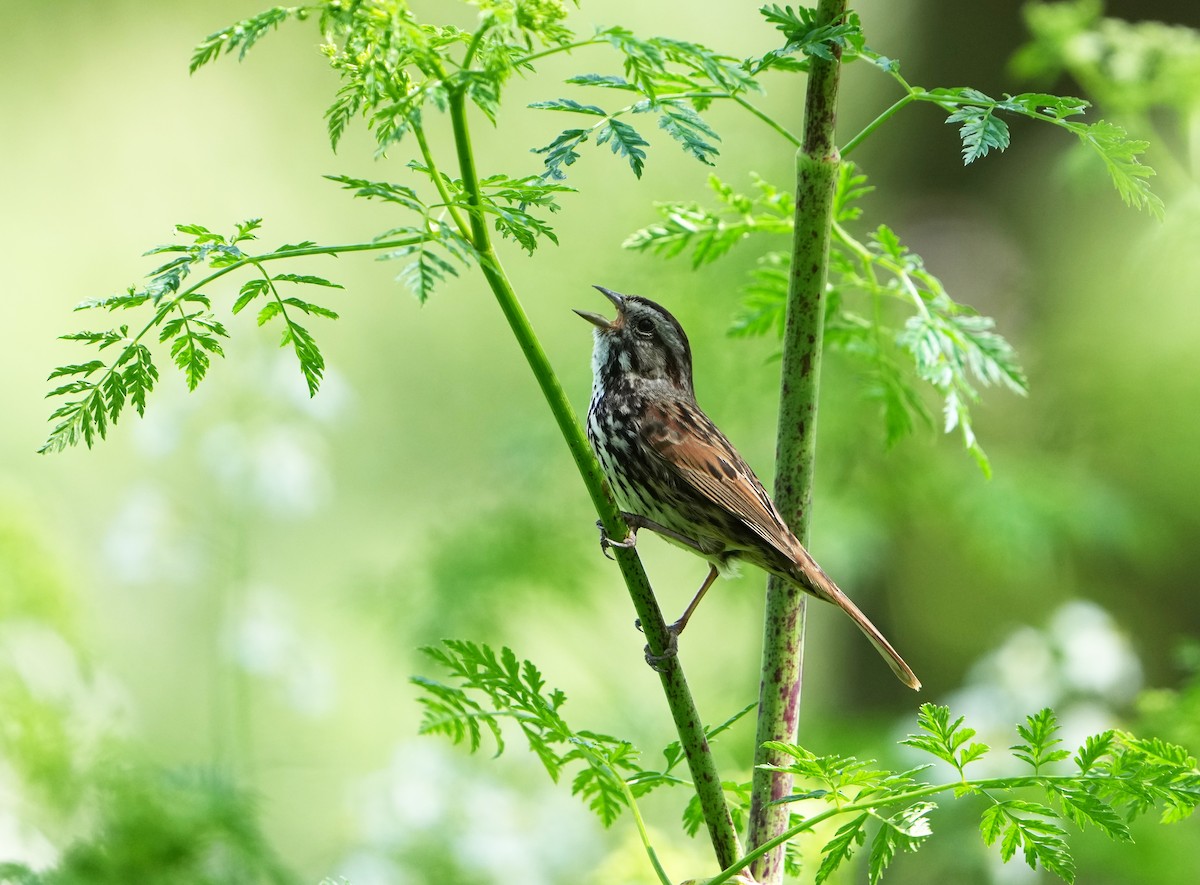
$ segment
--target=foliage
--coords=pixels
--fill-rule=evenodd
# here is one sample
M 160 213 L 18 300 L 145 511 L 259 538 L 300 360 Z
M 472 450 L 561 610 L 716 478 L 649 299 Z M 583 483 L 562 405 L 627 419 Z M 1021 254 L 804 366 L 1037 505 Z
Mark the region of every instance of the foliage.
M 79 885 L 96 882 L 185 882 L 207 885 L 235 882 L 283 884 L 298 881 L 275 856 L 257 823 L 253 798 L 217 776 L 201 772 L 166 773 L 131 769 L 111 770 L 96 785 L 92 812 L 96 819 L 95 834 L 69 845 L 54 868 L 37 872 L 21 864 L 0 864 L 0 881 L 34 885 Z
M 650 144 L 634 122 L 647 115 L 693 159 L 712 165 L 720 137 L 700 114 L 716 100 L 735 100 L 795 143 L 795 136 L 748 103 L 766 70 L 804 71 L 810 58 L 864 59 L 902 85 L 906 96 L 842 149 L 845 154 L 903 103 L 926 100 L 944 109 L 959 129 L 965 163 L 1007 148 L 1010 135 L 1002 114 L 1023 116 L 1068 128 L 1102 157 L 1123 199 L 1158 212 L 1160 205 L 1146 187 L 1150 169 L 1137 161 L 1146 144 L 1129 140 L 1116 124 L 1075 122 L 1088 102 L 1039 93 L 1009 95 L 997 100 L 971 88 L 914 89 L 901 78 L 898 63 L 867 47 L 858 16 L 820 25 L 812 9 L 766 5 L 761 15 L 783 35 L 784 46 L 742 61 L 696 43 L 663 37 L 641 37 L 622 27 L 602 28 L 582 39 L 567 26 L 565 6 L 553 1 L 483 3 L 476 31 L 419 22 L 405 2 L 370 3 L 327 2 L 314 7 L 276 7 L 213 33 L 198 46 L 191 63 L 192 72 L 232 52 L 242 59 L 258 41 L 288 21 L 315 19 L 323 37 L 323 51 L 342 83 L 325 115 L 334 149 L 352 120 L 362 117 L 382 154 L 412 135 L 420 155 L 406 166 L 435 193 L 423 197 L 413 185 L 328 175 L 358 197 L 392 203 L 418 220 L 388 229 L 370 242 L 346 247 L 295 244 L 254 256 L 242 251 L 261 223 L 247 221 L 227 237 L 194 223 L 176 227 L 189 241 L 155 248 L 150 254 L 170 253 L 173 259 L 151 271 L 149 285 L 81 305 L 81 309 L 151 309 L 145 324 L 76 332 L 63 337 L 103 350 L 119 345 L 111 362 L 98 358 L 64 364 L 49 377 L 64 380 L 49 396 L 66 398 L 51 416 L 57 422 L 42 452 L 104 437 L 129 403 L 141 415 L 160 374 L 147 336 L 155 330 L 191 390 L 202 381 L 229 332 L 214 311 L 210 285 L 226 272 L 248 266 L 259 272 L 238 291 L 232 315 L 262 297 L 257 323 L 280 322 L 282 346 L 292 346 L 310 394 L 316 394 L 325 368 L 321 349 L 299 315 L 337 318 L 329 308 L 280 292 L 280 283 L 333 286 L 315 274 L 266 274 L 263 261 L 374 248 L 408 262 L 399 276 L 422 303 L 447 279 L 485 258 L 469 219 L 484 221 L 529 254 L 557 236 L 545 216 L 560 210 L 559 197 L 572 190 L 561 183 L 586 141 L 609 147 L 640 178 Z M 862 213 L 852 204 L 867 188 L 862 174 L 847 166 L 841 179 L 830 343 L 864 358 L 868 395 L 880 401 L 889 446 L 931 418 L 909 373 L 942 396 L 945 431 L 956 430 L 986 473 L 989 465 L 972 429 L 969 406 L 979 398 L 975 383 L 1026 390 L 1012 349 L 985 318 L 952 300 L 938 281 L 886 225 L 877 225 L 864 245 L 842 226 Z M 590 93 L 630 99 L 616 108 L 564 97 L 535 102 L 530 107 L 588 118 L 593 122 L 563 130 L 535 152 L 544 161 L 542 174 L 488 174 L 476 184 L 440 171 L 423 132 L 431 114 L 447 112 L 457 95 L 494 120 L 508 78 L 533 73 L 539 57 L 599 45 L 618 52 L 622 73 L 583 73 L 566 81 Z M 661 222 L 630 235 L 625 247 L 670 257 L 689 251 L 695 268 L 713 261 L 752 234 L 789 234 L 793 205 L 787 191 L 755 177 L 755 196 L 743 196 L 714 176 L 709 179 L 719 207 L 711 211 L 694 202 L 660 204 Z M 734 331 L 745 335 L 781 329 L 787 267 L 774 250 L 763 258 Z M 901 326 L 887 326 L 883 302 L 907 304 L 912 312 Z M 845 295 L 865 295 L 868 309 L 851 311 Z M 185 279 L 197 268 L 213 272 L 186 288 Z M 456 131 L 457 160 L 465 159 L 462 125 Z
M 475 29 L 421 22 L 403 0 L 327 0 L 313 5 L 270 9 L 209 35 L 194 52 L 192 72 L 235 52 L 239 58 L 286 22 L 316 22 L 324 56 L 340 82 L 324 117 L 335 152 L 352 122 L 360 119 L 374 138 L 376 155 L 411 150 L 401 183 L 332 174 L 326 177 L 360 198 L 381 201 L 402 218 L 370 241 L 339 245 L 287 244 L 261 254 L 247 251 L 261 225 L 255 218 L 222 235 L 196 223 L 176 226 L 181 239 L 148 252 L 167 257 L 139 288 L 81 304 L 80 310 L 141 310 L 141 322 L 66 335 L 100 355 L 54 369 L 55 425 L 42 452 L 103 439 L 129 404 L 141 415 L 160 377 L 153 335 L 192 390 L 203 380 L 229 334 L 215 284 L 228 273 L 250 272 L 229 300 L 230 317 L 254 307 L 258 326 L 274 323 L 293 352 L 311 396 L 318 391 L 325 369 L 323 354 L 301 316 L 336 320 L 335 310 L 293 294 L 296 286 L 338 289 L 337 283 L 308 272 L 269 273 L 267 262 L 371 250 L 407 262 L 399 276 L 423 303 L 449 278 L 477 265 L 499 300 L 604 519 L 618 519 L 589 459 L 582 434 L 501 267 L 492 233 L 531 255 L 545 242 L 559 242 L 550 220 L 569 188 L 563 183 L 587 142 L 608 150 L 640 178 L 653 150 L 648 122 L 699 164 L 715 164 L 722 139 L 704 115 L 715 101 L 727 101 L 745 110 L 792 148 L 801 140 L 753 103 L 766 75 L 803 73 L 818 63 L 863 61 L 899 86 L 900 98 L 839 149 L 844 158 L 909 103 L 934 104 L 956 128 L 965 165 L 1008 148 L 1011 117 L 1063 128 L 1101 160 L 1123 201 L 1159 215 L 1163 205 L 1148 187 L 1153 171 L 1139 161 L 1147 146 L 1109 121 L 1081 122 L 1087 101 L 1035 92 L 994 98 L 970 87 L 923 89 L 908 85 L 897 62 L 871 49 L 853 12 L 827 22 L 811 9 L 773 4 L 759 11 L 775 35 L 775 48 L 743 60 L 688 41 L 604 26 L 583 37 L 570 29 L 562 0 L 478 0 Z M 1014 759 L 1030 770 L 1014 776 L 971 780 L 965 770 L 989 751 L 947 708 L 924 705 L 908 747 L 952 767 L 957 777 L 939 785 L 917 780 L 923 768 L 893 773 L 852 757 L 816 755 L 794 744 L 771 744 L 805 788 L 786 799 L 799 809 L 783 839 L 793 839 L 836 817 L 839 826 L 824 843 L 816 881 L 823 882 L 870 840 L 869 879 L 875 883 L 898 855 L 918 850 L 930 837 L 936 794 L 985 803 L 979 827 L 985 843 L 1072 881 L 1073 864 L 1060 821 L 1091 825 L 1117 841 L 1128 840 L 1127 820 L 1159 807 L 1166 823 L 1187 816 L 1200 796 L 1195 760 L 1177 746 L 1112 730 L 1088 739 L 1065 774 L 1054 715 L 1045 709 L 1019 725 Z M 955 301 L 888 224 L 876 221 L 856 235 L 868 179 L 849 162 L 842 164 L 836 192 L 828 339 L 863 360 L 868 394 L 880 400 L 887 441 L 893 444 L 928 416 L 920 384 L 940 396 L 946 431 L 957 430 L 985 473 L 989 464 L 973 432 L 969 410 L 983 385 L 1027 389 L 1012 347 L 994 331 L 992 320 Z M 425 653 L 450 674 L 448 683 L 419 677 L 424 732 L 442 734 L 476 752 L 487 741 L 503 753 L 508 731 L 515 728 L 554 781 L 569 773 L 572 788 L 607 826 L 628 810 L 660 880 L 669 883 L 640 818 L 637 799 L 662 786 L 689 784 L 678 763 L 712 764 L 706 743 L 753 709 L 748 707 L 713 729 L 681 725 L 681 741 L 666 748 L 662 767 L 646 767 L 628 740 L 571 727 L 563 717 L 564 693 L 548 689 L 539 669 L 508 650 L 451 639 Z M 690 201 L 659 205 L 661 221 L 630 235 L 625 246 L 670 257 L 687 254 L 699 269 L 754 235 L 792 235 L 796 207 L 789 191 L 756 177 L 749 196 L 712 175 L 715 210 Z M 479 170 L 467 109 L 499 126 L 503 93 L 511 77 L 534 75 L 540 58 L 588 48 L 614 53 L 614 69 L 573 75 L 566 83 L 588 99 L 552 95 L 530 107 L 577 121 L 531 151 L 535 170 Z M 761 259 L 734 330 L 744 335 L 782 331 L 789 259 L 776 249 Z M 701 789 L 683 808 L 684 827 L 691 833 L 721 824 Z M 740 824 L 751 797 L 746 784 L 721 784 Z M 447 128 L 453 153 L 438 156 L 425 132 L 435 124 Z M 766 843 L 728 867 L 713 882 L 728 881 L 771 845 Z M 255 833 L 229 827 L 234 852 Z M 637 554 L 622 551 L 623 567 Z
M 678 741 L 663 749 L 664 764 L 661 769 L 645 769 L 639 764 L 640 752 L 628 741 L 591 731 L 572 729 L 560 712 L 567 696 L 559 689 L 547 690 L 540 670 L 529 660 L 520 661 L 507 646 L 498 654 L 488 646 L 461 640 L 445 640 L 441 645 L 422 649 L 426 656 L 451 674 L 451 685 L 418 676 L 411 680 L 424 692 L 418 700 L 425 709 L 420 733 L 443 735 L 475 752 L 482 746 L 485 735 L 490 737 L 498 757 L 506 748 L 502 723 L 512 721 L 555 783 L 567 768 L 575 768 L 570 788 L 609 826 L 638 798 L 658 787 L 687 783 L 673 772 L 685 758 Z M 710 739 L 726 730 L 755 707 L 751 704 L 717 727 L 705 731 Z M 693 835 L 704 819 L 690 805 L 684 816 Z
M 887 225 L 878 225 L 865 244 L 850 233 L 849 225 L 863 214 L 857 202 L 872 189 L 852 162 L 841 165 L 835 198 L 834 244 L 831 256 L 832 290 L 826 313 L 827 343 L 855 357 L 865 366 L 867 395 L 880 402 L 887 444 L 892 445 L 913 431 L 917 420 L 932 424 L 932 418 L 909 375 L 933 388 L 942 398 L 945 431 L 960 430 L 964 444 L 987 474 L 989 463 L 973 432 L 969 406 L 979 400 L 977 385 L 1003 386 L 1019 394 L 1027 393 L 1027 382 L 1009 342 L 993 331 L 994 321 L 953 300 L 941 283 Z M 713 175 L 709 182 L 720 206 L 712 211 L 693 203 L 662 203 L 657 208 L 664 221 L 635 232 L 625 242 L 626 248 L 672 257 L 691 250 L 693 268 L 715 260 L 755 233 L 791 234 L 793 196 L 756 177 L 757 196 L 740 195 Z M 761 257 L 730 333 L 736 335 L 783 334 L 789 277 L 789 255 L 773 250 Z M 901 322 L 888 322 L 901 309 L 908 314 Z
M 238 224 L 228 237 L 198 224 L 177 224 L 176 231 L 191 241 L 157 246 L 146 254 L 175 256 L 148 273 L 149 283 L 140 288 L 131 286 L 125 293 L 83 302 L 75 310 L 123 311 L 148 306 L 151 317 L 135 332 L 128 323 L 101 331 L 85 330 L 62 336 L 103 351 L 115 347 L 116 356 L 108 364 L 99 358 L 55 368 L 49 378 L 70 378 L 47 395 L 73 397 L 54 411 L 51 417 L 58 422 L 40 452 L 57 451 L 81 441 L 89 446 L 107 435 L 109 424 L 116 424 L 128 402 L 141 416 L 159 375 L 150 346 L 144 343 L 156 331 L 159 343 L 170 342 L 169 355 L 192 390 L 204 379 L 213 357 L 225 355 L 219 339 L 229 337 L 225 326 L 215 317 L 207 287 L 229 271 L 252 265 L 261 275 L 243 284 L 230 311 L 236 315 L 260 296 L 265 302 L 257 313 L 259 327 L 278 318 L 282 327 L 281 346 L 292 346 L 311 394 L 318 390 L 325 363 L 311 332 L 296 319 L 299 313 L 336 320 L 336 312 L 301 298 L 281 295 L 282 284 L 342 288 L 316 275 L 284 273 L 271 276 L 261 264 L 267 260 L 326 251 L 307 243 L 284 245 L 265 255 L 249 256 L 241 245 L 255 239 L 261 220 L 254 219 Z M 207 269 L 212 271 L 194 284 L 184 285 L 190 274 Z
M 966 770 L 992 751 L 960 717 L 953 717 L 948 707 L 923 703 L 917 718 L 918 731 L 900 742 L 949 767 L 955 778 L 937 784 L 920 779 L 933 763 L 898 772 L 876 768 L 875 762 L 842 755 L 818 755 L 799 745 L 773 742 L 770 747 L 786 756 L 786 764 L 763 767 L 792 774 L 798 786 L 785 800 L 806 811 L 794 814 L 786 838 L 825 834 L 814 882 L 821 885 L 870 840 L 867 877 L 875 884 L 898 855 L 917 851 L 931 836 L 938 795 L 982 803 L 979 828 L 984 844 L 997 846 L 1003 862 L 1020 855 L 1031 868 L 1042 867 L 1067 882 L 1074 882 L 1074 863 L 1062 824 L 1094 828 L 1116 842 L 1132 841 L 1128 822 L 1156 810 L 1164 824 L 1186 819 L 1200 802 L 1200 773 L 1195 759 L 1179 746 L 1111 729 L 1090 737 L 1073 753 L 1063 748 L 1056 716 L 1047 708 L 1030 715 L 1016 727 L 1018 742 L 1009 749 L 1023 769 L 1011 775 L 972 779 Z M 513 721 L 555 782 L 567 766 L 578 766 L 571 786 L 607 826 L 655 788 L 687 783 L 675 770 L 683 756 L 677 743 L 664 749 L 665 766 L 656 771 L 639 766 L 640 753 L 626 740 L 572 728 L 562 716 L 564 693 L 546 688 L 538 667 L 505 648 L 498 655 L 485 645 L 448 640 L 425 653 L 451 674 L 450 684 L 414 676 L 426 712 L 421 732 L 442 734 L 475 752 L 489 733 L 499 755 L 505 747 L 503 722 Z M 749 806 L 749 785 L 730 782 L 724 786 L 740 821 Z M 693 796 L 682 813 L 685 831 L 694 836 L 704 822 Z M 728 729 L 754 708 L 752 704 L 706 734 L 710 739 Z M 749 855 L 711 881 L 727 881 L 750 861 Z M 827 822 L 841 823 L 830 837 Z

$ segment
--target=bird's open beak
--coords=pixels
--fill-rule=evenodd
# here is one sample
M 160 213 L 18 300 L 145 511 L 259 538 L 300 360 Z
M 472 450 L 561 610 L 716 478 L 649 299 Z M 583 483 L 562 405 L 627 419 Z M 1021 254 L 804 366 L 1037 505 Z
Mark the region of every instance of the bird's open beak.
M 578 315 L 603 330 L 610 330 L 614 327 L 616 320 L 611 321 L 597 313 L 575 310 Z M 597 284 L 595 287 L 611 301 L 617 309 L 619 319 L 624 303 L 624 296 Z

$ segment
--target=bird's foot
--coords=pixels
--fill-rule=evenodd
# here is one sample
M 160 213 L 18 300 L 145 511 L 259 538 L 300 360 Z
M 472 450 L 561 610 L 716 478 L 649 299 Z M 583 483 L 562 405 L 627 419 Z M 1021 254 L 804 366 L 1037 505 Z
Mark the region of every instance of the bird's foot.
M 666 646 L 661 654 L 655 654 L 647 644 L 645 648 L 645 660 L 650 667 L 657 672 L 661 673 L 666 671 L 669 661 L 678 655 L 678 640 L 679 632 L 676 624 L 672 624 L 667 629 L 669 639 Z
M 610 547 L 617 547 L 627 549 L 636 547 L 636 529 L 630 531 L 626 538 L 620 541 L 615 541 L 610 539 L 601 521 L 597 521 L 596 525 L 600 533 L 600 545 L 603 555 L 610 560 L 614 558 L 607 552 Z

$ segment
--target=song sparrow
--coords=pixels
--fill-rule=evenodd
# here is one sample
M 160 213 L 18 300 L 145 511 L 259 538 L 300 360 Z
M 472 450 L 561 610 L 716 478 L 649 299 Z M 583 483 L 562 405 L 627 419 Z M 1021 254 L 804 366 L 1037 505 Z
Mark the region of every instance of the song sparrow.
M 624 295 L 596 286 L 618 309 L 612 321 L 597 313 L 575 311 L 594 325 L 593 390 L 587 418 L 587 435 L 633 533 L 623 541 L 601 540 L 606 545 L 633 546 L 638 528 L 646 528 L 694 551 L 710 562 L 711 569 L 700 590 L 670 631 L 677 637 L 714 579 L 737 560 L 749 562 L 846 612 L 906 686 L 919 690 L 920 682 L 889 642 L 819 566 L 792 533 L 754 472 L 697 404 L 693 387 L 691 350 L 685 331 L 667 309 L 645 298 Z

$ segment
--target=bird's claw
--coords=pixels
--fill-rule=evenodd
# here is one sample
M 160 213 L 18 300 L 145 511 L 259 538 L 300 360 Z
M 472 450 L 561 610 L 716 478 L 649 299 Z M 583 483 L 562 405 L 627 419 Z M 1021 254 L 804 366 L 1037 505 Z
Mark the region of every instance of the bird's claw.
M 600 532 L 600 545 L 603 555 L 611 560 L 614 558 L 607 552 L 610 547 L 618 547 L 626 549 L 632 548 L 636 546 L 636 533 L 631 530 L 623 541 L 614 541 L 608 537 L 602 521 L 597 521 L 596 525 Z
M 661 654 L 654 654 L 648 644 L 645 648 L 645 660 L 650 667 L 657 672 L 662 673 L 666 671 L 668 662 L 678 654 L 678 632 L 673 624 L 667 629 L 669 639 L 666 646 Z

